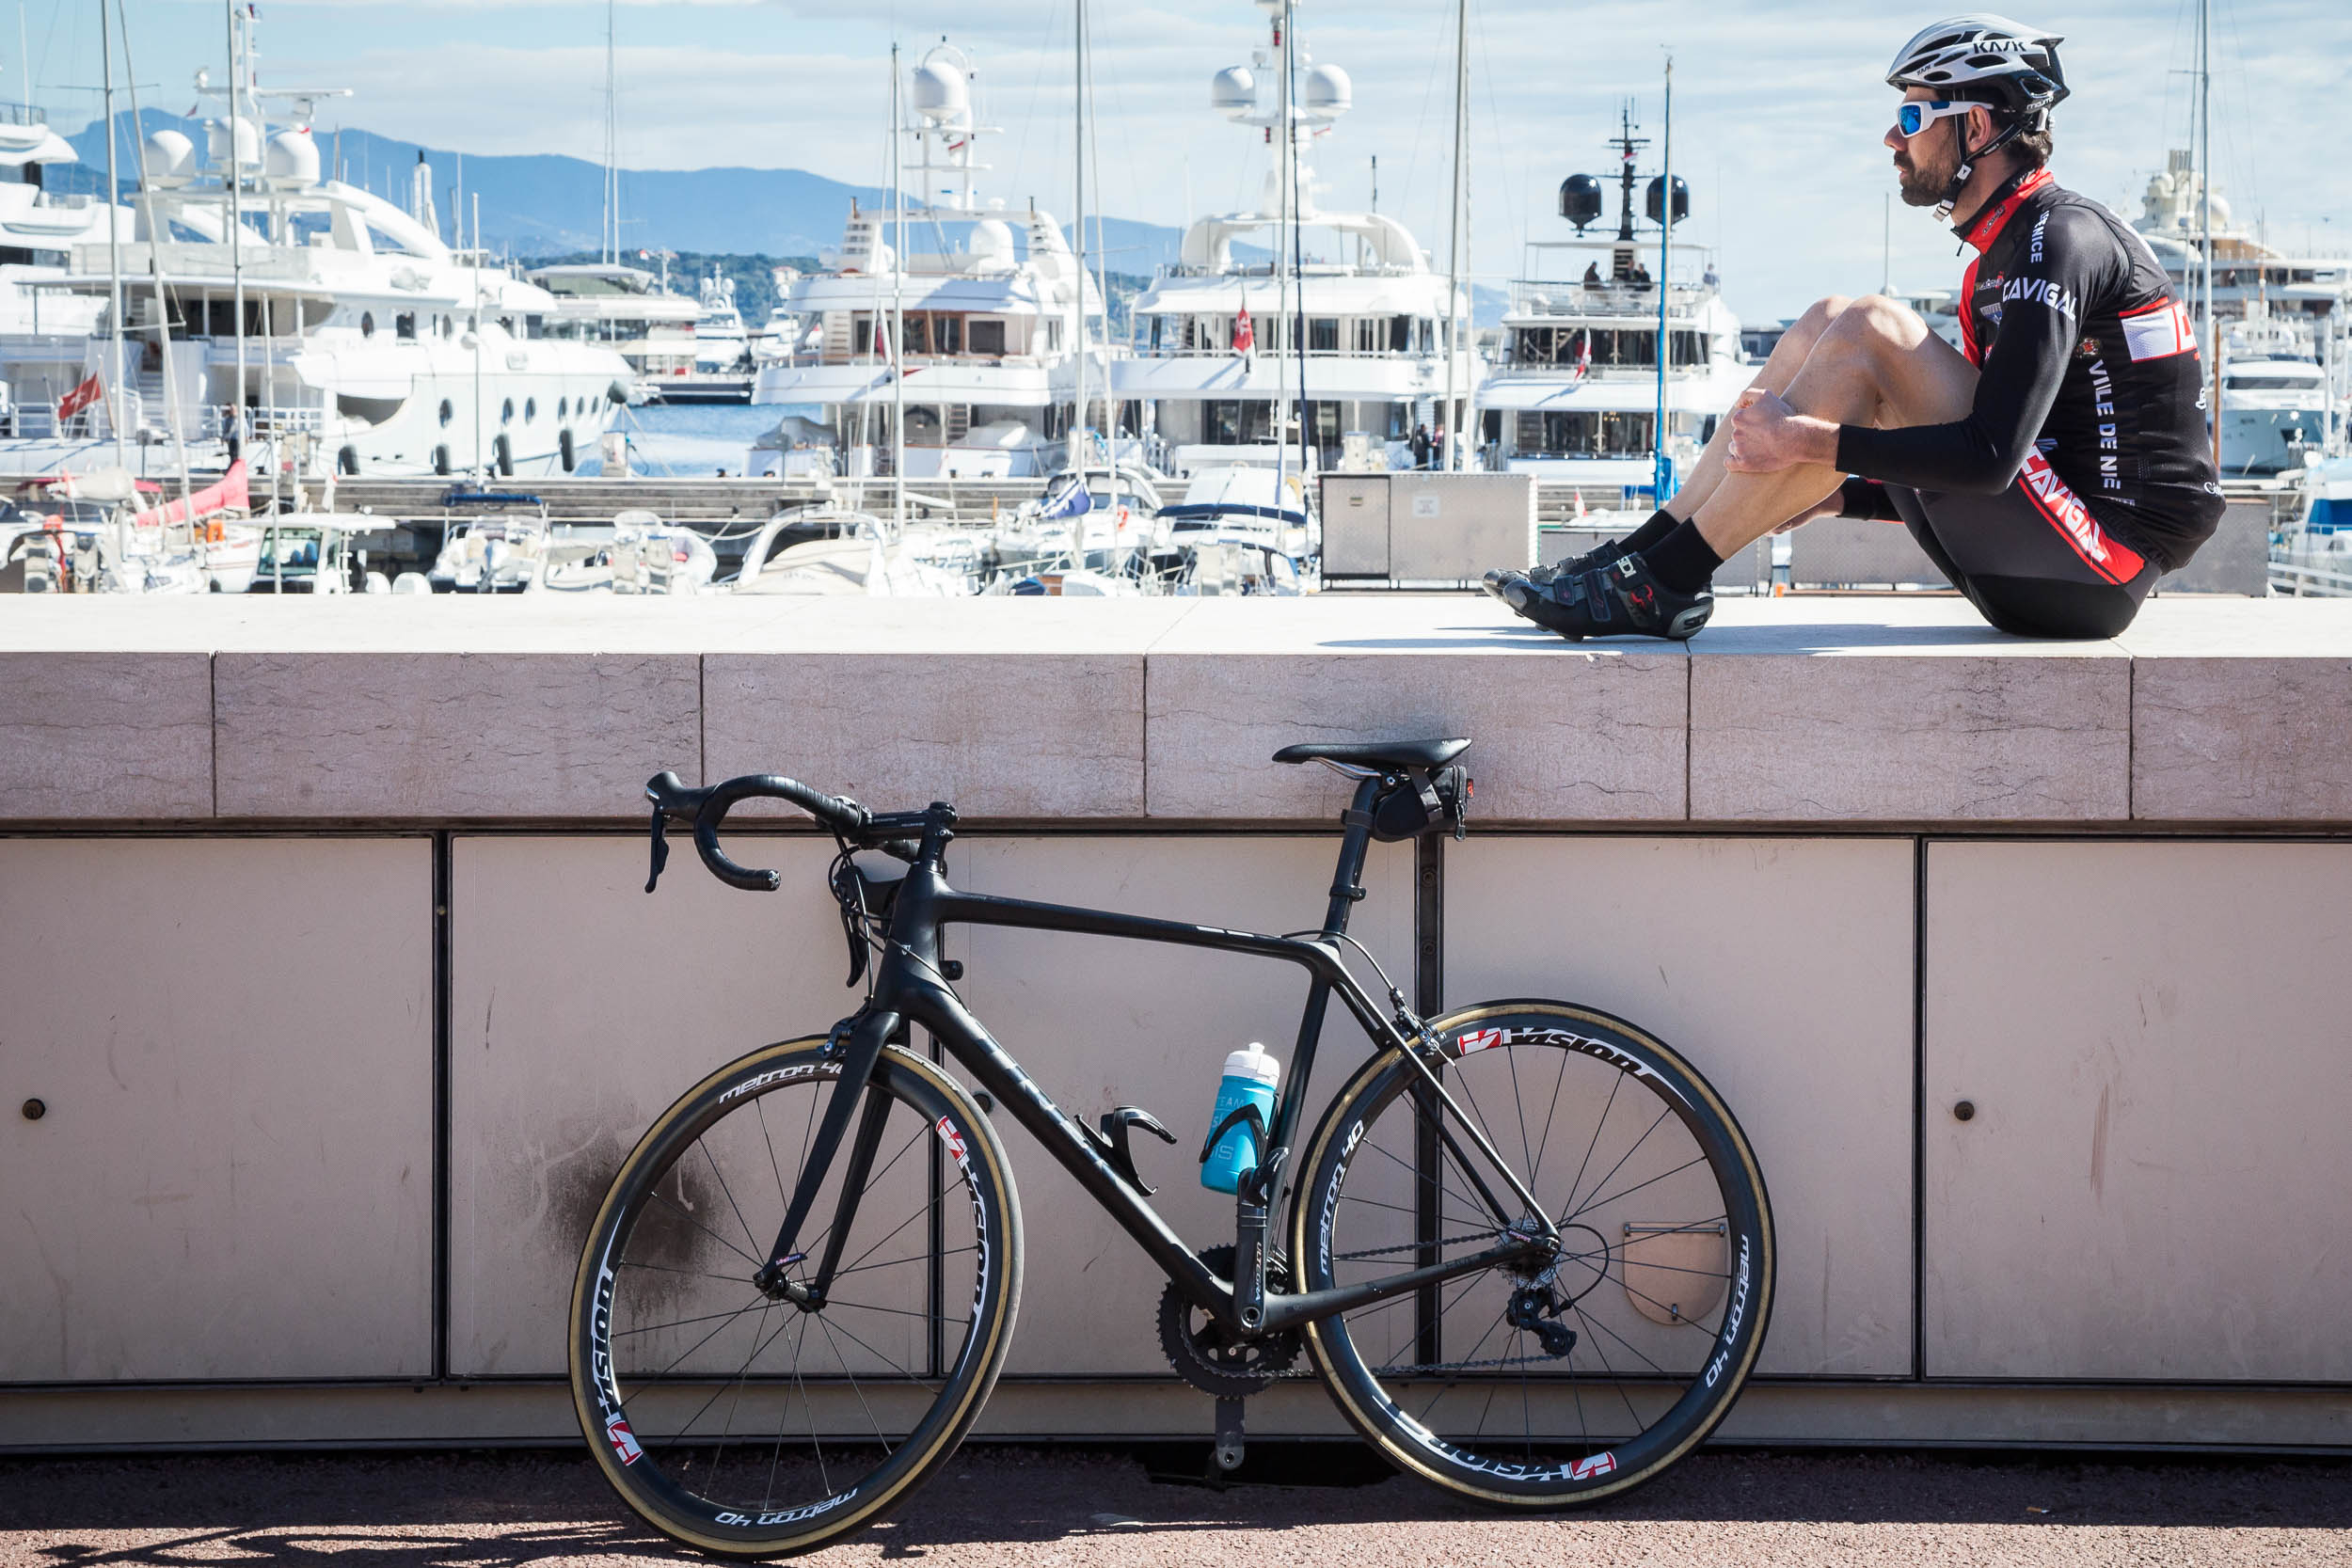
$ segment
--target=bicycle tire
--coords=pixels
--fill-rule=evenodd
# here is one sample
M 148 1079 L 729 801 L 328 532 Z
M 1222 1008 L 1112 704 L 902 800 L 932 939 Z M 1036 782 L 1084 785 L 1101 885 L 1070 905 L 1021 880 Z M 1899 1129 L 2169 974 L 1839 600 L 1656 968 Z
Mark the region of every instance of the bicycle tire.
M 814 1310 L 766 1297 L 750 1282 L 771 1243 L 800 1165 L 779 1150 L 807 1137 L 840 1070 L 819 1037 L 771 1044 L 710 1074 L 657 1118 L 618 1170 L 584 1243 L 572 1299 L 567 1356 L 577 1416 L 600 1470 L 632 1512 L 674 1541 L 723 1557 L 767 1558 L 807 1551 L 877 1520 L 952 1455 L 994 1386 L 1017 1313 L 1023 1272 L 1016 1189 L 999 1140 L 971 1095 L 937 1066 L 899 1047 L 882 1052 L 868 1088 L 891 1103 L 829 1303 Z M 838 1179 L 822 1189 L 803 1244 L 815 1259 L 833 1212 Z M 969 1300 L 969 1317 L 948 1319 L 949 1304 Z M 907 1345 L 920 1328 L 924 1360 Z
M 1451 1491 L 1507 1510 L 1560 1509 L 1620 1495 L 1655 1478 L 1702 1442 L 1728 1412 L 1755 1364 L 1770 1317 L 1775 1259 L 1769 1197 L 1753 1150 L 1723 1100 L 1687 1061 L 1644 1030 L 1602 1012 L 1557 1001 L 1512 1000 L 1474 1005 L 1431 1022 L 1447 1059 L 1440 1077 L 1506 1160 L 1524 1150 L 1521 1175 L 1564 1237 L 1553 1277 L 1541 1286 L 1497 1268 L 1309 1325 L 1308 1354 L 1344 1416 L 1392 1464 Z M 1337 1095 L 1309 1145 L 1293 1212 L 1292 1251 L 1310 1291 L 1493 1245 L 1500 1233 L 1469 1196 L 1474 1186 L 1450 1152 L 1436 1155 L 1413 1103 L 1422 1075 L 1398 1051 L 1375 1054 Z M 1583 1151 L 1563 1199 L 1542 1163 L 1560 1126 Z M 1519 1115 L 1492 1126 L 1476 1091 L 1507 1081 Z M 1521 1090 L 1524 1053 L 1537 1089 L 1552 1085 L 1538 1143 Z M 1503 1430 L 1517 1403 L 1522 1429 L 1487 1431 L 1499 1400 Z M 1401 1129 L 1415 1132 L 1413 1153 L 1400 1154 Z M 1613 1129 L 1612 1117 L 1629 1106 L 1638 1114 Z M 1544 1335 L 1568 1329 L 1565 1352 Z M 1595 1104 L 1589 1138 L 1578 1123 Z M 1366 1249 L 1365 1236 L 1394 1238 Z

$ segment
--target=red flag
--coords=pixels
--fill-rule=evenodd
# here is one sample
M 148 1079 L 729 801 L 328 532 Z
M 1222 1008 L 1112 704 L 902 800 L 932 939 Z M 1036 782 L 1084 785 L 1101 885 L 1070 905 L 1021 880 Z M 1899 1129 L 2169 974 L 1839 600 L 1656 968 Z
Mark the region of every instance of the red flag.
M 1238 355 L 1248 356 L 1254 350 L 1254 330 L 1251 319 L 1245 301 L 1241 306 L 1234 325 L 1232 340 L 1233 351 Z
M 71 418 L 99 401 L 103 393 L 101 379 L 94 372 L 61 398 L 57 405 L 57 418 L 63 419 Z
M 1579 356 L 1575 367 L 1575 377 L 1579 382 L 1589 373 L 1591 362 L 1591 350 L 1590 332 L 1587 330 L 1581 334 Z

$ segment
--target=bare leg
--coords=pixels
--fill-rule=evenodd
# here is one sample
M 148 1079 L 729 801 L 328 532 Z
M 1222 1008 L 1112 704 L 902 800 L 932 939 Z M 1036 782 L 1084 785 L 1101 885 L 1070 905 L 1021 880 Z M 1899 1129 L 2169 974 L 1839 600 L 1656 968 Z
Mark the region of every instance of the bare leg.
M 1822 333 L 1783 396 L 1798 412 L 1839 423 L 1901 425 L 1942 423 L 1965 417 L 1974 400 L 1978 372 L 1963 356 L 1931 333 L 1915 313 L 1892 301 L 1873 296 L 1852 302 Z M 1769 473 L 1724 473 L 1693 515 L 1697 526 L 1716 554 L 1724 558 L 1812 507 L 1840 485 L 1845 476 L 1832 466 L 1803 465 Z
M 1829 326 L 1853 302 L 1842 296 L 1831 296 L 1816 302 L 1786 330 L 1750 385 L 1784 397 Z M 1678 520 L 1689 520 L 1713 493 L 1725 475 L 1724 450 L 1729 435 L 1728 418 L 1720 420 L 1692 471 L 1662 509 Z

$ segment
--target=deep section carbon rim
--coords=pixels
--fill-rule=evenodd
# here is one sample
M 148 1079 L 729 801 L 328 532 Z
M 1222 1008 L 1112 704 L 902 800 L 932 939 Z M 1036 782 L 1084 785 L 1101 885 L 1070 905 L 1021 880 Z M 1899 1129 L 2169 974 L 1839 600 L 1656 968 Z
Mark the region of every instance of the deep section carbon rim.
M 1611 1495 L 1654 1476 L 1701 1440 L 1728 1408 L 1754 1362 L 1769 1309 L 1772 1263 L 1769 1206 L 1752 1152 L 1722 1102 L 1686 1063 L 1632 1026 L 1587 1009 L 1534 1002 L 1495 1004 L 1440 1020 L 1445 1090 L 1534 1196 L 1562 1238 L 1556 1256 L 1487 1269 L 1321 1322 L 1310 1330 L 1310 1351 L 1348 1417 L 1398 1464 L 1443 1485 L 1496 1502 L 1538 1507 Z M 1371 1062 L 1335 1102 L 1311 1148 L 1295 1238 L 1309 1290 L 1348 1285 L 1495 1247 L 1517 1214 L 1497 1218 L 1485 1199 L 1511 1189 L 1461 1132 L 1439 1137 L 1419 1071 L 1393 1053 Z
M 755 1285 L 839 1069 L 812 1040 L 759 1052 L 707 1080 L 657 1122 L 618 1175 L 584 1252 L 573 1309 L 573 1383 L 581 1418 L 603 1470 L 633 1509 L 665 1533 L 709 1550 L 755 1557 L 804 1549 L 875 1517 L 951 1452 L 994 1380 L 1018 1293 L 1018 1258 L 1001 1150 L 968 1098 L 935 1069 L 900 1051 L 884 1052 L 866 1092 L 883 1104 L 878 1142 L 828 1297 L 816 1306 L 774 1298 Z M 848 1141 L 822 1183 L 789 1278 L 805 1284 L 830 1243 Z

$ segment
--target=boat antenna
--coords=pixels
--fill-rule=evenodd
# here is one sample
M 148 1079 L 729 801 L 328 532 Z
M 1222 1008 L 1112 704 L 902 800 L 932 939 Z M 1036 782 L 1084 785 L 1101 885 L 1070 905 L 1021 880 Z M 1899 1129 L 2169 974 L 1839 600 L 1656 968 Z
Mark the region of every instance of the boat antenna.
M 608 0 L 605 148 L 603 233 L 600 237 L 605 263 L 617 266 L 620 260 L 619 236 L 617 136 L 616 0 Z
M 1268 411 L 1277 458 L 1275 504 L 1279 510 L 1287 481 L 1288 442 L 1280 424 L 1289 403 L 1288 373 L 1289 361 L 1279 337 L 1285 306 L 1283 281 L 1291 233 L 1289 211 L 1293 194 L 1288 166 L 1295 155 L 1291 119 L 1291 80 L 1286 62 L 1293 37 L 1289 26 L 1295 8 L 1292 0 L 1284 0 L 1282 14 L 1272 21 L 1280 73 L 1278 94 L 1278 122 L 1283 132 L 1278 155 L 1284 160 L 1284 166 L 1277 171 L 1277 244 L 1272 271 L 1276 287 L 1276 305 L 1271 320 L 1278 333 L 1272 351 L 1277 372 L 1276 396 Z

